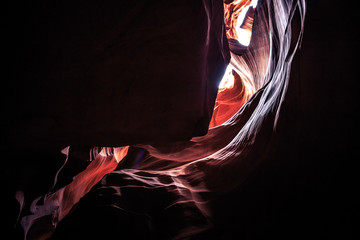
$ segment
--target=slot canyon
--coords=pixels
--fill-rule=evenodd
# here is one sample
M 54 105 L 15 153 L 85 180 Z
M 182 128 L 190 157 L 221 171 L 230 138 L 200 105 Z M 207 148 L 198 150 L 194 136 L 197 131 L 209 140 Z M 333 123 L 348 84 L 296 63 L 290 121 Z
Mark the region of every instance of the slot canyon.
M 2 17 L 2 43 L 5 62 L 2 66 L 2 162 L 1 172 L 3 216 L 6 222 L 4 235 L 14 239 L 304 239 L 353 239 L 357 230 L 355 220 L 358 215 L 357 179 L 358 113 L 358 38 L 355 7 L 336 1 L 312 0 L 196 0 L 80 1 L 55 0 L 51 1 L 6 1 L 6 10 Z

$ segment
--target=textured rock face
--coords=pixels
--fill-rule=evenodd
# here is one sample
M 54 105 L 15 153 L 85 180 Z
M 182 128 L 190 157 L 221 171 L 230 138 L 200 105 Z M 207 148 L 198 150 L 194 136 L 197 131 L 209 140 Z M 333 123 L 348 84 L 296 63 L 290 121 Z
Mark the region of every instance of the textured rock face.
M 257 92 L 229 122 L 209 130 L 208 134 L 185 141 L 136 146 L 131 146 L 127 155 L 114 171 L 108 174 L 83 197 L 75 208 L 59 223 L 53 235 L 53 239 L 106 238 L 117 236 L 132 238 L 165 239 L 177 238 L 200 239 L 265 239 L 271 237 L 279 239 L 306 239 L 310 237 L 333 239 L 352 239 L 355 231 L 355 216 L 358 210 L 356 192 L 357 169 L 352 164 L 356 161 L 358 128 L 356 107 L 358 83 L 357 60 L 358 41 L 354 33 L 356 22 L 355 8 L 333 4 L 328 1 L 309 1 L 306 9 L 305 30 L 300 51 L 292 55 L 302 28 L 304 14 L 303 1 L 265 1 L 260 1 L 254 20 L 254 40 L 250 45 L 246 54 L 236 60 L 244 63 L 251 63 Z M 4 152 L 4 160 L 13 159 L 12 171 L 5 172 L 6 185 L 15 186 L 21 181 L 25 196 L 25 209 L 29 208 L 32 199 L 44 193 L 52 185 L 53 177 L 65 158 L 60 152 L 48 154 L 46 150 L 29 152 L 20 149 L 15 152 Z M 89 154 L 96 152 L 94 147 L 70 146 L 68 162 L 59 176 L 55 190 L 70 183 L 73 176 L 84 170 L 88 164 Z M 29 232 L 29 236 L 38 236 L 50 229 L 54 219 L 49 215 L 37 222 Z M 271 61 L 250 61 L 252 57 L 256 59 L 266 52 Z M 291 28 L 286 32 L 289 17 L 295 9 Z M 257 19 L 266 20 L 264 24 L 257 25 Z M 21 217 L 32 214 L 28 211 L 23 211 Z M 19 212 L 14 199 L 14 212 Z M 269 49 L 263 48 L 271 41 Z M 15 196 L 15 192 L 10 192 L 9 197 Z M 42 201 L 37 201 L 38 206 L 42 207 Z M 44 183 L 50 183 L 47 189 Z M 16 197 L 21 200 L 21 193 Z

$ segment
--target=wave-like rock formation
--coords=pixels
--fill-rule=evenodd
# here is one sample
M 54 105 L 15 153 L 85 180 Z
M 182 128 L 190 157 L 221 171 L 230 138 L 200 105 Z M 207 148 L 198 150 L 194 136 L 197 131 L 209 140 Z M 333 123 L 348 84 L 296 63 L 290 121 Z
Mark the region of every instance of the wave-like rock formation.
M 314 199 L 304 199 L 300 195 L 308 192 L 311 184 L 299 184 L 307 181 L 306 168 L 321 168 L 313 162 L 300 168 L 305 163 L 299 163 L 300 156 L 311 159 L 305 150 L 294 152 L 298 146 L 287 141 L 302 136 L 300 143 L 306 145 L 307 137 L 298 129 L 285 126 L 302 127 L 294 120 L 301 115 L 282 115 L 287 108 L 295 106 L 296 97 L 288 95 L 301 89 L 298 62 L 295 57 L 308 30 L 304 20 L 308 10 L 304 0 L 259 0 L 205 1 L 201 3 L 208 20 L 197 23 L 203 27 L 202 35 L 210 36 L 212 31 L 218 31 L 208 43 L 212 46 L 207 49 L 208 59 L 214 58 L 219 61 L 209 61 L 218 68 L 201 76 L 216 74 L 212 80 L 219 84 L 216 98 L 207 96 L 205 109 L 213 107 L 211 118 L 205 113 L 206 117 L 202 119 L 200 129 L 206 122 L 209 126 L 206 135 L 203 129 L 186 141 L 182 135 L 176 142 L 167 139 L 148 141 L 150 134 L 137 143 L 134 137 L 122 146 L 95 147 L 82 144 L 69 146 L 52 156 L 58 159 L 58 165 L 48 171 L 53 180 L 48 187 L 35 197 L 19 188 L 14 195 L 19 207 L 15 228 L 19 236 L 23 234 L 26 239 L 110 239 L 114 237 L 129 239 L 263 239 L 268 236 L 289 239 L 304 239 L 310 231 L 302 226 L 309 226 L 321 233 L 316 227 L 318 220 L 302 216 L 318 209 L 306 209 Z M 329 215 L 324 209 L 319 208 L 318 219 L 322 221 Z M 291 186 L 299 186 L 303 188 L 297 196 Z M 297 206 L 288 206 L 292 202 L 304 204 Z M 351 236 L 347 232 L 334 236 Z M 214 45 L 220 48 L 212 55 Z M 142 118 L 151 117 L 147 111 Z M 212 94 L 212 86 L 206 92 Z M 115 135 L 110 137 L 112 143 Z M 172 123 L 160 122 L 164 125 Z
M 235 79 L 231 87 L 220 88 L 208 132 L 205 136 L 195 137 L 187 141 L 147 145 L 136 145 L 137 158 L 135 164 L 131 167 L 115 169 L 118 162 L 122 160 L 126 154 L 122 153 L 116 162 L 116 149 L 111 154 L 104 154 L 105 147 L 95 158 L 84 171 L 76 175 L 72 182 L 56 191 L 51 191 L 45 195 L 42 205 L 35 199 L 30 210 L 33 213 L 22 217 L 20 221 L 27 236 L 31 227 L 38 219 L 50 216 L 53 228 L 60 223 L 53 236 L 54 239 L 90 237 L 101 234 L 114 234 L 121 229 L 129 235 L 133 231 L 135 236 L 158 239 L 170 239 L 195 238 L 206 234 L 213 225 L 212 219 L 214 210 L 212 204 L 218 195 L 230 192 L 242 185 L 248 177 L 264 159 L 263 155 L 268 153 L 270 144 L 287 88 L 292 60 L 301 40 L 305 15 L 305 1 L 261 1 L 255 10 L 250 1 L 236 1 L 225 4 L 226 12 L 225 17 L 231 53 L 230 74 Z M 235 29 L 240 27 L 236 21 L 240 11 L 244 11 L 243 28 L 251 33 L 251 40 L 249 46 L 242 44 Z M 300 30 L 296 36 L 292 36 L 291 22 L 296 10 L 300 17 Z M 73 205 L 79 204 L 70 215 L 63 220 Z M 65 149 L 65 153 L 69 158 L 69 149 Z M 136 231 L 137 226 L 141 229 L 141 233 Z M 162 229 L 166 224 L 168 229 Z M 101 179 L 99 183 L 93 187 Z

